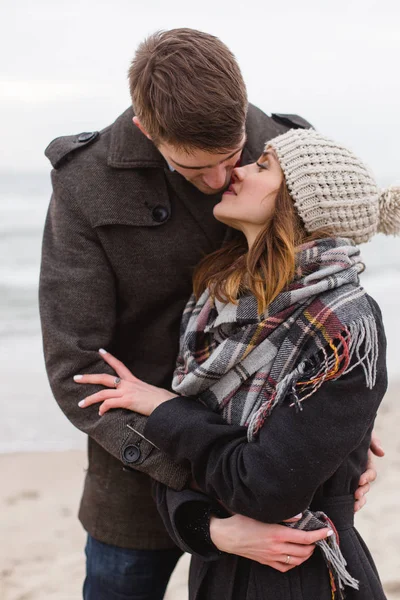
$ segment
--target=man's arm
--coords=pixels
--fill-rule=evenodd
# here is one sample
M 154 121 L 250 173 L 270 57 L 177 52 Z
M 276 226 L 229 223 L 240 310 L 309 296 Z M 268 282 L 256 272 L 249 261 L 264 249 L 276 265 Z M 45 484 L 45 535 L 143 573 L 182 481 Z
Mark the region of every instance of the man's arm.
M 73 196 L 61 187 L 57 171 L 53 171 L 53 193 L 44 230 L 39 296 L 45 358 L 47 371 L 51 387 L 58 404 L 67 417 L 76 427 L 90 436 L 106 450 L 121 461 L 121 466 L 133 467 L 176 489 L 183 488 L 188 479 L 188 470 L 178 465 L 140 436 L 143 431 L 146 418 L 126 410 L 115 410 L 99 419 L 96 406 L 82 412 L 77 403 L 86 395 L 94 391 L 93 386 L 77 386 L 73 380 L 73 375 L 84 372 L 94 373 L 103 372 L 113 374 L 112 369 L 104 363 L 97 351 L 100 347 L 111 347 L 116 327 L 117 281 L 95 231 L 86 220 Z M 132 446 L 140 447 L 140 459 L 133 462 Z

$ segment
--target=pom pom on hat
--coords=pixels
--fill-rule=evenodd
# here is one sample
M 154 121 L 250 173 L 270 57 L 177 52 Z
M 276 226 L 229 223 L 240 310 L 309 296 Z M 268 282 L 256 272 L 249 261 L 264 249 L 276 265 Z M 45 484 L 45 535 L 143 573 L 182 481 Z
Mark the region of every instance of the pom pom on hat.
M 392 186 L 381 191 L 379 198 L 379 222 L 378 231 L 387 235 L 396 235 L 400 234 L 400 186 Z

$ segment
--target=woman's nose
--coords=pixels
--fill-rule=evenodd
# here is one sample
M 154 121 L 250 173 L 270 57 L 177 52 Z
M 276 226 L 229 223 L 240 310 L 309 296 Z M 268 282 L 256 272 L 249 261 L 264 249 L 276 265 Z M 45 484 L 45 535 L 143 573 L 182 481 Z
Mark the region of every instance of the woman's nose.
M 244 167 L 237 167 L 233 169 L 232 174 L 232 178 L 233 182 L 242 182 L 245 176 L 245 172 Z

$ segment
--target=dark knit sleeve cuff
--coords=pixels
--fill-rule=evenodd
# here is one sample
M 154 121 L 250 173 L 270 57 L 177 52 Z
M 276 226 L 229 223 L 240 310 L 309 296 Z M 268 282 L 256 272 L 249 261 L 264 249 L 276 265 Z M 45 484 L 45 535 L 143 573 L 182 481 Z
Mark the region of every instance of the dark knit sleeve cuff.
M 214 560 L 219 558 L 222 553 L 213 543 L 210 536 L 210 518 L 212 514 L 220 518 L 231 516 L 223 507 L 203 493 L 189 489 L 178 491 L 174 490 L 154 481 L 152 486 L 153 496 L 158 510 L 171 539 L 185 552 L 199 556 L 204 560 Z
M 190 553 L 200 555 L 203 559 L 212 560 L 216 559 L 223 554 L 213 543 L 210 536 L 210 521 L 211 515 L 220 511 L 203 502 L 190 502 L 182 505 L 175 515 L 175 526 L 182 540 Z M 217 516 L 223 516 L 219 514 Z

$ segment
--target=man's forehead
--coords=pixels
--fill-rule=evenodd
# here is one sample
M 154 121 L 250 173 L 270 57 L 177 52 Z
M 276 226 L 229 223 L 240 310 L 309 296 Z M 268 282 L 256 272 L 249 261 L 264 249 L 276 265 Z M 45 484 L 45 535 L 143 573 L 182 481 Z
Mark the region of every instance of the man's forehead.
M 197 170 L 212 168 L 222 163 L 236 155 L 237 153 L 242 151 L 246 141 L 245 136 L 240 145 L 237 147 L 224 153 L 216 152 L 210 152 L 199 150 L 195 150 L 188 153 L 168 147 L 166 152 L 168 160 L 171 164 L 181 168 Z

